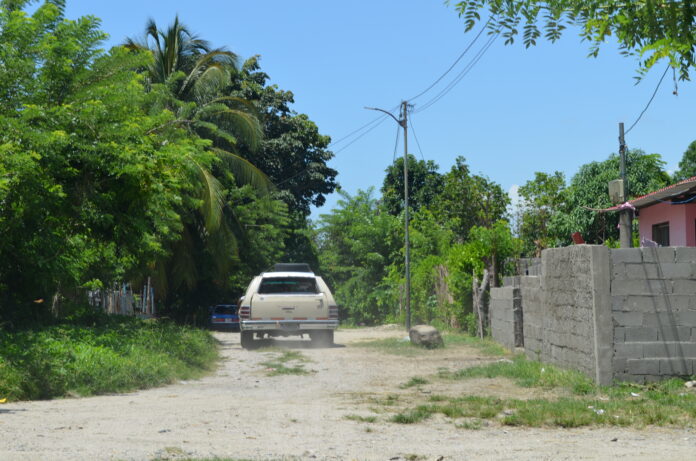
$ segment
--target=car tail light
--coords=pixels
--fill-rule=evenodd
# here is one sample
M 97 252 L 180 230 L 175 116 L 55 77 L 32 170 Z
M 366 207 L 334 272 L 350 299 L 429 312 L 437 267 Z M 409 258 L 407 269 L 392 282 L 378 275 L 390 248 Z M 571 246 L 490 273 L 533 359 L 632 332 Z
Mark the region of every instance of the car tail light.
M 333 305 L 335 306 L 330 305 L 329 308 L 329 319 L 338 319 L 338 306 Z
M 242 319 L 247 319 L 247 320 L 251 318 L 251 310 L 250 306 L 241 306 L 239 310 L 239 318 Z

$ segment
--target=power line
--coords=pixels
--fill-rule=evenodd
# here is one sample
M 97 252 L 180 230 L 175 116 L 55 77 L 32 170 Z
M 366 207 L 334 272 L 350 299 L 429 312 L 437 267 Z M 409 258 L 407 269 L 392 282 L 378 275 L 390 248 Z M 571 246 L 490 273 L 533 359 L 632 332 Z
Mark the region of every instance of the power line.
M 379 122 L 374 125 L 368 129 L 366 130 L 354 139 L 340 149 L 334 152 L 334 154 L 338 154 L 357 141 L 368 133 L 373 130 L 380 125 L 387 119 L 387 115 L 384 115 L 380 117 Z
M 408 119 L 408 121 L 410 126 L 417 144 L 422 159 L 425 163 L 425 161 L 422 149 L 415 131 L 415 129 L 412 122 L 412 117 Z
M 625 134 L 628 134 L 636 125 L 640 121 L 642 117 L 648 109 L 650 105 L 655 97 L 659 89 L 662 82 L 671 66 L 668 64 L 654 91 L 651 97 L 643 110 L 638 117 L 630 127 L 626 130 Z
M 436 103 L 456 86 L 475 66 L 485 54 L 492 45 L 496 38 L 498 37 L 499 33 L 494 33 L 469 63 L 443 90 L 417 110 L 415 113 L 419 113 L 427 109 Z
M 401 126 L 397 125 L 396 136 L 394 148 L 392 164 L 394 164 L 396 157 L 396 153 L 397 151 L 399 138 L 400 130 Z
M 473 46 L 480 37 L 490 22 L 490 18 L 484 25 L 478 33 L 472 40 L 464 50 L 447 70 L 429 86 L 427 88 L 416 95 L 406 100 L 412 101 L 418 98 L 426 93 L 430 90 L 442 80 L 459 62 L 465 55 Z

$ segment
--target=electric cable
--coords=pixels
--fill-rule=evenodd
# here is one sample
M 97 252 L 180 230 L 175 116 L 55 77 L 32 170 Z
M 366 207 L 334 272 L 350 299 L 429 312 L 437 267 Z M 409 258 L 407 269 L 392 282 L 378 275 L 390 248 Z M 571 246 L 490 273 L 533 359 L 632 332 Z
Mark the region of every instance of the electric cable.
M 412 122 L 412 117 L 408 119 L 409 124 L 413 133 L 414 138 L 418 147 L 422 160 L 425 162 L 424 156 L 421 147 L 420 143 L 416 134 L 415 129 Z
M 438 94 L 414 112 L 419 113 L 427 109 L 436 103 L 456 86 L 475 66 L 485 54 L 495 41 L 499 34 L 497 33 L 492 35 L 484 45 L 464 69 Z
M 394 164 L 396 159 L 396 154 L 398 147 L 399 138 L 400 130 L 401 126 L 397 124 L 396 136 L 395 141 L 393 156 L 392 164 Z
M 464 50 L 447 70 L 429 86 L 425 89 L 416 95 L 406 100 L 408 101 L 412 101 L 418 98 L 426 93 L 430 90 L 442 80 L 459 62 L 473 46 L 480 37 L 492 19 L 490 17 L 481 29 Z
M 643 110 L 638 117 L 630 127 L 624 132 L 626 136 L 637 124 L 648 109 L 656 95 L 667 73 L 671 66 L 668 64 L 653 93 L 651 97 Z

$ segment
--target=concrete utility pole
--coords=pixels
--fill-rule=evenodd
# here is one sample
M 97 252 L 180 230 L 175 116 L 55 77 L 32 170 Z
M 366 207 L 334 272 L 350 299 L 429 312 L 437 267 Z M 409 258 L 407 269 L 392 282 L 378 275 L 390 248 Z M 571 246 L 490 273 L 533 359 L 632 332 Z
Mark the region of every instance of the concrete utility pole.
M 619 221 L 620 227 L 620 248 L 628 248 L 632 247 L 632 210 L 628 208 L 622 208 L 620 211 Z M 623 193 L 622 204 L 628 202 L 629 192 L 626 174 L 626 147 L 624 137 L 624 124 L 622 121 L 619 125 L 619 137 L 620 169 L 621 179 L 623 183 Z
M 408 332 L 411 327 L 411 311 L 410 307 L 411 301 L 410 259 L 409 222 L 410 218 L 408 182 L 408 152 L 407 123 L 408 101 L 402 101 L 401 106 L 401 118 L 397 119 L 393 114 L 388 111 L 382 109 L 371 107 L 366 107 L 366 109 L 379 111 L 385 113 L 390 116 L 403 128 L 404 134 L 404 204 L 405 238 L 405 296 L 406 318 L 406 328 Z

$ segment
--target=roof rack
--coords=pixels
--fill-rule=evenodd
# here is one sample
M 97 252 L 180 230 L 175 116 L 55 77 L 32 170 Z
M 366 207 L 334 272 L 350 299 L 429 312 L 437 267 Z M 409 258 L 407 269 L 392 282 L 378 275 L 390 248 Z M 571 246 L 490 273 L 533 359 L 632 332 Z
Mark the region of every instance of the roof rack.
M 274 272 L 303 272 L 314 273 L 310 266 L 306 263 L 275 263 L 271 270 L 267 270 L 267 272 L 273 271 Z

